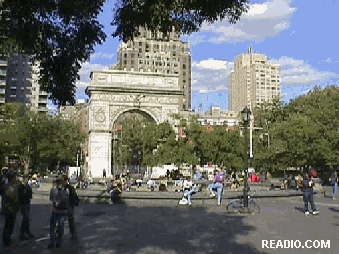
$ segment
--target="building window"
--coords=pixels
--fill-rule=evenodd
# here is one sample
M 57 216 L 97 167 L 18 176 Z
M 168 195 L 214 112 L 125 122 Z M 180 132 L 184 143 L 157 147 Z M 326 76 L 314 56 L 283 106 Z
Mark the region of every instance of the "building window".
M 127 54 L 125 52 L 124 57 L 125 58 L 127 58 Z
M 131 60 L 131 65 L 134 65 L 134 60 Z
M 139 42 L 139 46 L 141 47 L 142 46 L 142 42 Z
M 134 58 L 135 56 L 135 54 L 133 53 L 131 53 L 131 58 Z
M 172 55 L 175 56 L 176 56 L 176 52 L 174 50 Z
M 139 53 L 142 53 L 142 48 L 139 48 Z
M 183 69 L 186 69 L 186 64 L 183 64 Z
M 17 81 L 17 78 L 12 77 L 11 80 L 13 81 Z
M 125 59 L 124 62 L 125 66 L 127 63 L 127 61 Z

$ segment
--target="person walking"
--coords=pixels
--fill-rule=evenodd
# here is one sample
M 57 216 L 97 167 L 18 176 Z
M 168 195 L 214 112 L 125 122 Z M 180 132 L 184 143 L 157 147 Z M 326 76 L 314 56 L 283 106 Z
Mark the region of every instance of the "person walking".
M 217 193 L 218 202 L 218 205 L 221 205 L 221 201 L 222 197 L 223 189 L 224 176 L 223 174 L 218 171 L 220 170 L 215 170 L 215 176 L 214 181 L 213 183 L 209 185 L 210 193 L 211 193 L 211 197 L 215 197 L 215 189 Z
M 305 215 L 309 215 L 310 213 L 308 207 L 310 203 L 310 205 L 312 210 L 312 214 L 314 215 L 319 214 L 319 211 L 317 211 L 314 201 L 313 188 L 315 184 L 313 180 L 309 174 L 305 173 L 304 178 L 304 184 L 303 188 L 304 194 L 303 193 L 304 205 L 304 211 Z
M 106 178 L 106 171 L 107 170 L 103 169 L 103 178 Z
M 330 180 L 332 187 L 332 198 L 333 200 L 337 198 L 338 194 L 338 178 L 337 171 L 334 171 L 330 179 Z
M 79 204 L 79 199 L 75 189 L 72 185 L 70 185 L 68 176 L 66 175 L 64 175 L 65 186 L 69 193 L 69 198 L 68 217 L 69 227 L 71 235 L 71 239 L 74 240 L 78 239 L 78 238 L 75 226 L 75 215 L 74 217 L 75 210 L 75 206 L 77 207 Z
M 34 238 L 34 236 L 31 232 L 30 227 L 30 210 L 32 195 L 32 189 L 30 185 L 28 184 L 29 178 L 29 177 L 26 173 L 23 177 L 23 182 L 19 185 L 18 189 L 19 195 L 19 202 L 21 206 L 21 213 L 22 217 L 20 233 L 20 240 L 25 240 Z
M 64 231 L 64 220 L 68 217 L 69 199 L 69 191 L 66 187 L 66 184 L 63 177 L 59 176 L 56 181 L 56 187 L 53 187 L 50 192 L 50 200 L 52 203 L 52 214 L 50 220 L 50 242 L 48 246 L 49 249 L 54 249 L 54 247 L 61 248 L 62 238 Z M 55 235 L 55 227 L 58 222 L 58 236 Z
M 8 248 L 11 244 L 11 235 L 12 235 L 16 219 L 17 212 L 20 210 L 19 196 L 18 187 L 18 181 L 15 172 L 9 172 L 7 176 L 8 182 L 2 187 L 1 193 L 3 201 L 2 212 L 5 218 L 5 223 L 4 225 L 2 239 L 3 237 L 3 245 Z

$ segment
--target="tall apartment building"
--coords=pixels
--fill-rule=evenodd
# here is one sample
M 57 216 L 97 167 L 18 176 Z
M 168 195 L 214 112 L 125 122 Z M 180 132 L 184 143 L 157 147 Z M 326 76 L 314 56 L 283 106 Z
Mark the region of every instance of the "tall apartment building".
M 4 104 L 6 100 L 6 83 L 7 65 L 7 58 L 1 55 L 0 56 L 0 105 Z
M 122 70 L 144 72 L 149 72 L 167 74 L 179 74 L 179 85 L 184 92 L 184 96 L 180 105 L 182 109 L 191 109 L 191 56 L 189 44 L 185 42 L 181 42 L 179 34 L 175 33 L 174 30 L 165 37 L 159 32 L 154 33 L 145 29 L 141 29 L 140 37 L 135 37 L 133 41 L 129 41 L 126 43 L 121 43 L 118 50 L 117 64 L 111 68 Z
M 275 97 L 280 97 L 281 91 L 280 85 L 281 81 L 280 74 L 280 68 L 278 64 L 272 64 L 268 63 L 268 58 L 265 54 L 254 53 L 252 47 L 249 47 L 247 54 L 238 55 L 234 62 L 234 72 L 231 73 L 229 77 L 229 107 L 231 111 L 239 112 L 247 106 L 253 109 L 266 101 L 271 101 Z
M 14 53 L 12 57 L 8 60 L 7 75 L 6 98 L 6 102 L 18 102 L 22 103 L 33 110 L 43 113 L 44 112 L 48 112 L 47 104 L 48 96 L 46 92 L 40 91 L 38 81 L 38 66 L 33 66 L 29 56 L 16 53 Z

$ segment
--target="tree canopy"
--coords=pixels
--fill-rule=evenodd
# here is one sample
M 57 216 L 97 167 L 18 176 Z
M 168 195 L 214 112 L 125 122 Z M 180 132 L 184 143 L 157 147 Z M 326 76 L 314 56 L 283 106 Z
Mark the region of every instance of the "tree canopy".
M 139 35 L 139 27 L 146 27 L 152 31 L 159 31 L 166 35 L 167 33 L 172 31 L 172 27 L 181 34 L 190 34 L 199 30 L 203 22 L 212 23 L 227 18 L 230 23 L 234 23 L 239 20 L 243 12 L 248 10 L 247 0 L 205 0 L 201 1 L 183 0 L 179 1 L 165 0 L 145 0 L 141 1 L 119 0 L 115 10 L 112 25 L 116 26 L 116 30 L 113 34 L 113 37 L 118 37 L 125 42 Z
M 314 167 L 335 167 L 339 166 L 339 162 L 338 158 L 339 154 L 339 87 L 332 86 L 324 89 L 317 87 L 305 95 L 300 96 L 288 104 L 284 104 L 277 100 L 272 103 L 267 103 L 257 110 L 256 115 L 256 126 L 262 127 L 264 131 L 257 131 L 254 135 L 254 164 L 258 167 L 263 167 L 280 168 L 306 166 L 307 165 Z M 263 132 L 268 134 L 270 138 L 270 145 L 268 148 L 268 136 L 263 136 Z
M 21 164 L 27 172 L 29 168 L 35 169 L 40 165 L 44 165 L 53 167 L 60 162 L 63 164 L 74 165 L 75 158 L 80 146 L 85 140 L 85 135 L 80 132 L 80 127 L 70 121 L 59 118 L 54 118 L 50 116 L 30 111 L 20 103 L 7 103 L 0 107 L 1 116 L 0 127 L 0 149 L 2 157 L 7 156 L 19 159 Z
M 94 45 L 103 43 L 107 37 L 103 29 L 103 25 L 98 21 L 98 16 L 102 11 L 106 0 L 42 0 L 25 1 L 1 0 L 0 5 L 0 53 L 7 54 L 13 52 L 17 52 L 31 55 L 33 61 L 40 65 L 40 74 L 39 83 L 42 90 L 50 94 L 50 99 L 57 105 L 75 104 L 76 81 L 80 78 L 78 74 L 82 64 L 90 60 L 90 56 L 94 51 Z M 182 1 L 146 0 L 141 1 L 127 0 L 118 0 L 114 9 L 112 24 L 116 29 L 112 36 L 127 41 L 138 35 L 140 27 L 146 27 L 152 31 L 157 30 L 164 32 L 169 31 L 173 28 L 182 34 L 188 34 L 198 31 L 204 21 L 211 23 L 227 18 L 232 23 L 236 22 L 247 9 L 247 0 L 212 0 L 196 1 L 186 0 Z

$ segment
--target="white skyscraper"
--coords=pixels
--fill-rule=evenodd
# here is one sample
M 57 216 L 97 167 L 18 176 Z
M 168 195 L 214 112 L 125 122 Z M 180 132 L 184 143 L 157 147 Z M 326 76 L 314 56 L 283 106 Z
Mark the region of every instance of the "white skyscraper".
M 249 47 L 247 54 L 238 55 L 234 62 L 234 72 L 231 73 L 229 77 L 229 105 L 230 110 L 237 112 L 243 110 L 245 106 L 247 106 L 253 109 L 257 106 L 266 101 L 271 101 L 275 97 L 280 97 L 281 91 L 280 85 L 281 81 L 280 72 L 280 68 L 278 64 L 272 64 L 268 63 L 268 58 L 265 54 L 254 53 L 252 47 Z

